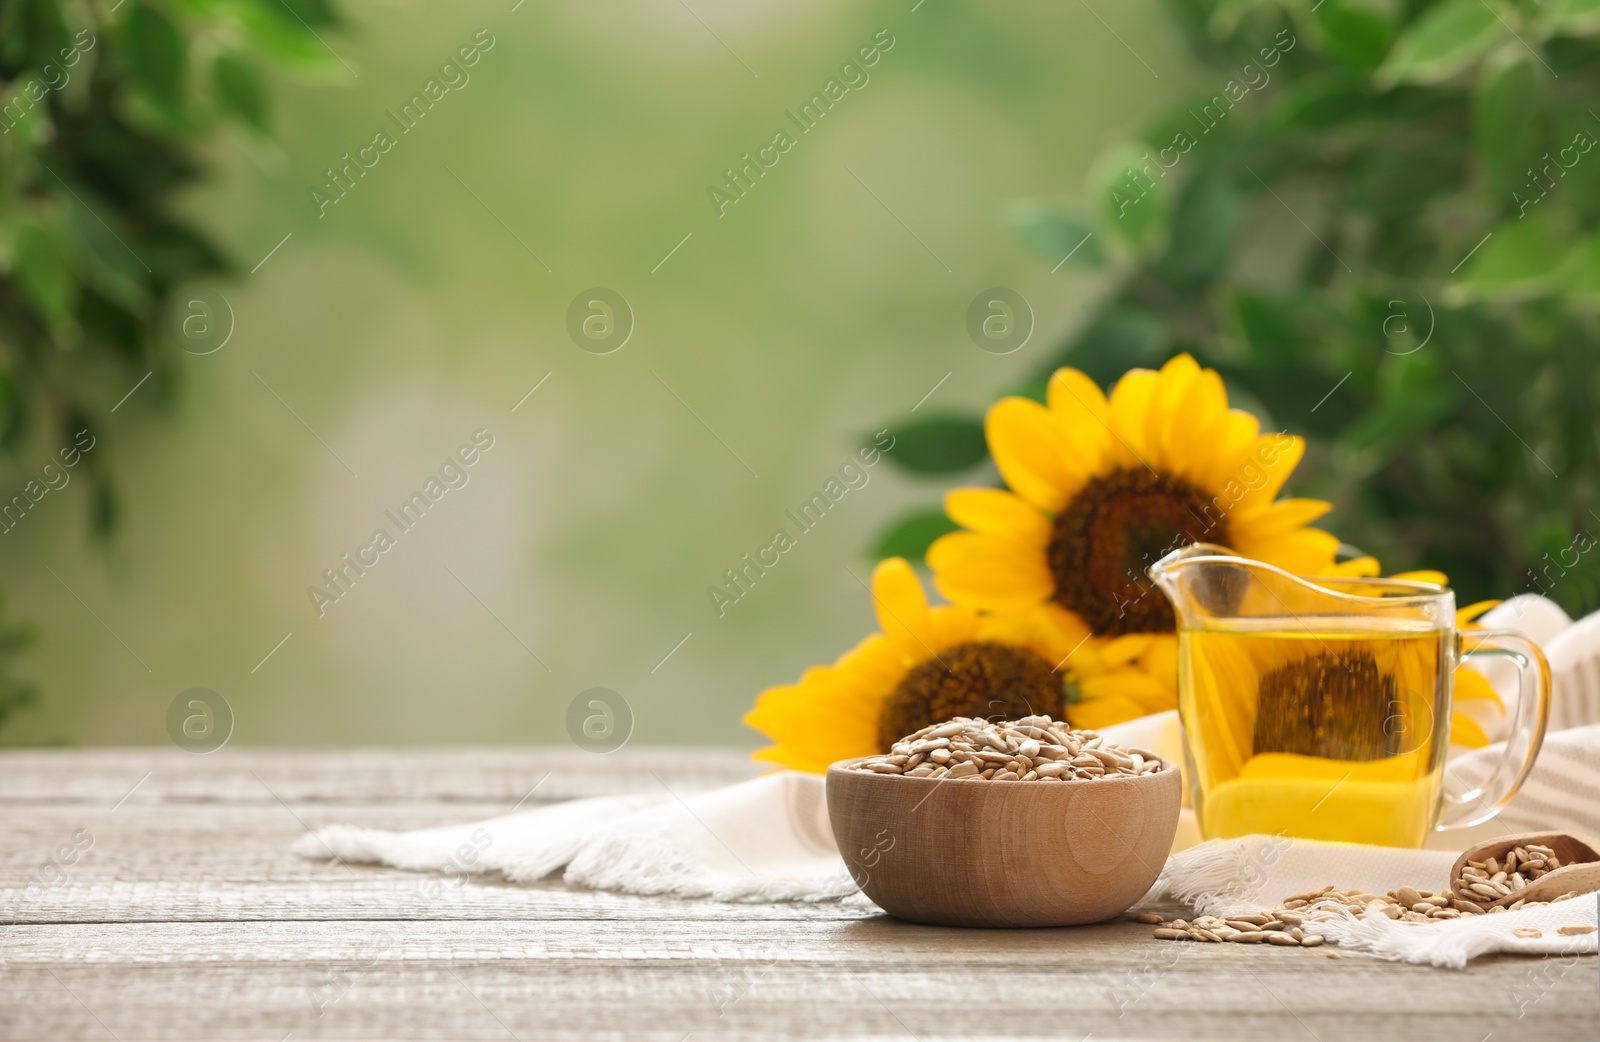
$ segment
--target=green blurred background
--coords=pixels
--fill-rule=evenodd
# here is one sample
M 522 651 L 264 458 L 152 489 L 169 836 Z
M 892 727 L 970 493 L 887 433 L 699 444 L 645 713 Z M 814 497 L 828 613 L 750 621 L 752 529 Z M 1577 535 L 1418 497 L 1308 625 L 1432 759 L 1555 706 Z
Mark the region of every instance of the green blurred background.
M 591 687 L 615 690 L 633 708 L 636 741 L 754 745 L 737 718 L 758 692 L 846 649 L 872 626 L 863 580 L 876 554 L 918 556 L 939 530 L 943 488 L 997 480 L 982 445 L 981 410 L 1003 393 L 1040 394 L 1051 367 L 1073 363 L 1102 383 L 1185 350 L 1222 372 L 1235 402 L 1310 444 L 1292 491 L 1336 504 L 1324 525 L 1392 570 L 1446 570 L 1463 602 L 1542 591 L 1575 616 L 1600 607 L 1600 369 L 1600 0 L 1188 0 L 990 5 L 933 0 L 861 5 L 665 0 L 607 5 L 516 0 L 446 7 L 318 0 L 0 0 L 0 71 L 13 102 L 31 88 L 45 106 L 0 137 L 0 496 L 21 490 L 80 429 L 95 441 L 83 464 L 0 536 L 0 743 L 162 743 L 179 692 L 211 688 L 234 707 L 237 743 L 562 742 L 570 705 Z M 477 431 L 494 446 L 348 593 L 319 610 L 309 593 Z M 735 604 L 709 596 L 868 440 L 895 447 Z M 610 354 L 571 330 L 571 306 L 614 293 L 631 313 L 631 335 Z M 719 207 L 712 194 L 782 127 L 798 139 L 738 202 Z M 226 345 L 199 354 L 178 327 L 193 299 L 234 318 Z M 59 43 L 82 24 L 100 34 L 72 83 L 39 87 Z M 395 139 L 331 204 L 329 178 L 383 129 Z M 851 87 L 807 134 L 788 120 L 833 78 Z M 1032 333 L 1024 341 L 972 333 L 995 299 Z M 433 80 L 437 103 L 407 132 L 390 118 Z M 863 48 L 893 40 L 869 68 L 841 70 Z M 441 69 L 463 47 L 493 42 L 469 67 Z
M 611 687 L 633 704 L 637 741 L 756 744 L 737 719 L 758 691 L 846 648 L 872 624 L 863 579 L 873 534 L 930 492 L 884 463 L 721 619 L 707 594 L 873 431 L 892 426 L 950 372 L 917 414 L 977 409 L 1042 366 L 1108 278 L 1030 250 L 1006 219 L 1015 199 L 1073 197 L 1096 156 L 1194 83 L 1195 67 L 1166 11 L 1154 4 L 1071 4 L 823 3 L 648 0 L 602 5 L 562 1 L 439 4 L 341 3 L 342 25 L 317 29 L 337 58 L 307 73 L 265 65 L 274 142 L 230 123 L 204 138 L 197 155 L 210 170 L 178 206 L 235 261 L 237 280 L 213 280 L 237 315 L 233 338 L 215 355 L 178 354 L 113 414 L 108 409 L 150 367 L 132 359 L 98 376 L 94 457 L 115 482 L 118 516 L 107 540 L 92 538 L 93 490 L 82 474 L 41 501 L 0 545 L 9 619 L 29 623 L 35 638 L 12 668 L 40 697 L 0 731 L 5 743 L 166 743 L 166 706 L 184 688 L 210 687 L 234 705 L 237 743 L 564 742 L 566 706 L 584 688 Z M 496 443 L 423 522 L 319 619 L 306 589 L 356 547 L 478 427 Z M 883 28 L 897 41 L 835 110 L 720 220 L 707 191 Z M 1032 301 L 1038 328 L 1022 351 L 1000 357 L 977 349 L 965 331 L 968 303 L 988 286 L 1010 286 Z M 568 303 L 589 286 L 611 287 L 631 303 L 637 326 L 623 350 L 601 356 L 579 350 L 565 331 Z M 496 43 L 410 134 L 398 135 L 388 117 L 482 28 Z M 400 141 L 321 219 L 309 190 L 383 126 Z M 58 431 L 35 428 L 5 456 L 0 485 L 20 488 L 55 451 Z

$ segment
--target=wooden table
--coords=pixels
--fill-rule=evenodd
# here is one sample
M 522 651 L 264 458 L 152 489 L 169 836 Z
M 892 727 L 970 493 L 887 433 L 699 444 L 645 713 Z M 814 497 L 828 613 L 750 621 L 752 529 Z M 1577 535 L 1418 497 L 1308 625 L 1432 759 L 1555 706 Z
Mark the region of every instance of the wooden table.
M 753 773 L 742 757 L 725 751 L 629 750 L 608 757 L 551 749 L 292 752 L 230 749 L 204 757 L 172 749 L 4 752 L 0 769 L 0 1036 L 7 1038 L 146 1039 L 426 1038 L 533 1039 L 996 1038 L 1188 1038 L 1537 1040 L 1600 1037 L 1600 974 L 1595 959 L 1482 958 L 1460 972 L 1273 947 L 1153 941 L 1147 927 L 1121 922 L 1065 930 L 969 931 L 912 926 L 839 905 L 738 905 L 572 891 L 552 880 L 532 887 L 485 879 L 429 890 L 420 874 L 299 860 L 287 848 L 306 828 L 340 822 L 401 829 L 504 814 L 549 770 L 527 804 L 653 787 L 652 770 L 679 793 L 729 783 Z

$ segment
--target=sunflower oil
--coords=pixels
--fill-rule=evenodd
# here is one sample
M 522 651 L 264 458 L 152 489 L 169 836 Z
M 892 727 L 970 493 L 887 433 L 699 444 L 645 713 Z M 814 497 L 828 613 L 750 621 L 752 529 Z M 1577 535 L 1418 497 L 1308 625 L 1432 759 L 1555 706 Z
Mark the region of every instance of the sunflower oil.
M 1186 764 L 1194 806 L 1207 839 L 1256 833 L 1420 848 L 1437 818 L 1448 733 L 1453 661 L 1453 633 L 1421 622 L 1339 616 L 1311 618 L 1233 618 L 1208 620 L 1202 628 L 1180 632 L 1180 712 L 1184 724 Z

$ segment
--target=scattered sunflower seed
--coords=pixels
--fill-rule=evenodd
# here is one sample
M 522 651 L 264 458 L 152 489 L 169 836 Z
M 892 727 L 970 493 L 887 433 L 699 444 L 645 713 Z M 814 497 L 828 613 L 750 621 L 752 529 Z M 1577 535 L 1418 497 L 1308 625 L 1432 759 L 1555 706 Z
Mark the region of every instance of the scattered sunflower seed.
M 1286 898 L 1269 913 L 1235 914 L 1224 919 L 1207 915 L 1198 916 L 1191 924 L 1181 919 L 1162 923 L 1146 912 L 1137 921 L 1156 925 L 1155 936 L 1176 939 L 1254 943 L 1264 942 L 1281 946 L 1317 947 L 1326 943 L 1326 936 L 1312 931 L 1315 924 L 1341 918 L 1346 912 L 1361 917 L 1381 916 L 1402 922 L 1422 924 L 1509 911 L 1506 906 L 1480 904 L 1450 888 L 1436 893 L 1403 886 L 1381 897 L 1356 888 L 1344 892 L 1330 885 Z M 1542 907 L 1579 896 L 1569 892 L 1549 901 L 1515 902 L 1515 908 Z M 1595 925 L 1561 926 L 1557 932 L 1570 936 L 1596 932 Z M 1554 859 L 1544 848 L 1530 847 L 1526 853 L 1549 861 Z M 1519 937 L 1541 937 L 1539 930 L 1525 927 L 1512 931 Z M 1506 855 L 1508 865 L 1522 865 L 1521 848 Z M 1469 862 L 1469 871 L 1480 874 L 1488 866 Z M 1339 952 L 1329 950 L 1328 957 L 1339 958 Z M 1516 879 L 1516 867 L 1506 879 Z M 1469 888 L 1465 892 L 1476 896 L 1480 892 Z

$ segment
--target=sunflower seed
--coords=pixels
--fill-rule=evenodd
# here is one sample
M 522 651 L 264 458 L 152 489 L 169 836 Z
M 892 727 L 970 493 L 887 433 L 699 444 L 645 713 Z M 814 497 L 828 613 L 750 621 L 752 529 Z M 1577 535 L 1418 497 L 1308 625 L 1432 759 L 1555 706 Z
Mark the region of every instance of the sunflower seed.
M 1596 927 L 1591 925 L 1565 925 L 1558 928 L 1557 932 L 1562 935 L 1569 936 L 1585 935 L 1596 931 Z

